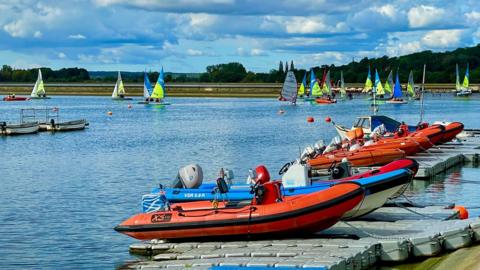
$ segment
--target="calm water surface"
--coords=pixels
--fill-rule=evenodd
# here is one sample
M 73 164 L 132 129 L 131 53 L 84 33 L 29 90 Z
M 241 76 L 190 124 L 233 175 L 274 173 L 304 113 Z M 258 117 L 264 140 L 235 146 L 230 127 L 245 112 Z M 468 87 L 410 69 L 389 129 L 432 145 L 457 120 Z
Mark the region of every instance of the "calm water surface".
M 285 106 L 272 99 L 170 98 L 173 105 L 165 107 L 139 105 L 132 101 L 133 108 L 128 109 L 127 102 L 115 102 L 106 97 L 54 97 L 50 101 L 8 102 L 0 103 L 0 120 L 19 121 L 19 108 L 53 106 L 60 107 L 60 115 L 63 120 L 85 118 L 90 122 L 90 128 L 79 132 L 50 134 L 46 133 L 16 137 L 0 137 L 0 268 L 35 269 L 93 269 L 114 268 L 133 258 L 128 254 L 128 246 L 136 241 L 113 231 L 113 227 L 126 218 L 141 210 L 140 197 L 159 183 L 164 183 L 176 175 L 178 168 L 194 161 L 203 167 L 206 180 L 215 178 L 221 166 L 232 169 L 238 181 L 246 179 L 248 169 L 264 163 L 274 176 L 282 165 L 298 156 L 300 149 L 323 137 L 329 139 L 336 134 L 334 129 L 322 120 L 329 115 L 338 123 L 350 125 L 356 116 L 369 113 L 368 101 L 363 98 L 331 105 L 313 106 L 307 103 L 296 106 Z M 455 201 L 468 206 L 479 206 L 480 169 L 459 168 L 432 182 L 424 182 L 413 185 L 407 194 L 411 198 L 422 203 L 439 203 Z M 453 99 L 451 95 L 428 96 L 426 103 L 426 120 L 463 121 L 468 128 L 479 128 L 480 98 Z M 419 102 L 406 105 L 383 105 L 380 112 L 413 124 L 418 122 Z M 306 123 L 306 116 L 315 116 L 315 123 Z M 477 210 L 472 210 L 475 215 L 480 214 Z M 109 110 L 113 116 L 106 115 Z M 277 113 L 282 109 L 284 114 Z

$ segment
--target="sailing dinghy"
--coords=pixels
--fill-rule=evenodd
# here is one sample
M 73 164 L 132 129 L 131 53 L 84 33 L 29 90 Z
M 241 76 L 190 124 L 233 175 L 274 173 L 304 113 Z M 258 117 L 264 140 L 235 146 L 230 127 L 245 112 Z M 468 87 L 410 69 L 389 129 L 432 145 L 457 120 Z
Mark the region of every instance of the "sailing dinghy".
M 329 104 L 336 103 L 336 100 L 331 97 L 332 92 L 331 87 L 330 70 L 325 74 L 324 72 L 323 81 L 323 85 L 320 91 L 321 91 L 320 94 L 322 95 L 326 95 L 326 97 L 317 97 L 314 101 L 318 104 Z
M 393 92 L 392 97 L 391 99 L 386 101 L 386 103 L 397 104 L 404 104 L 408 102 L 402 98 L 402 94 L 401 85 L 400 85 L 398 72 L 397 70 L 396 79 Z
M 112 99 L 117 100 L 132 100 L 132 98 L 125 97 L 126 92 L 125 91 L 123 81 L 119 70 L 118 74 L 117 81 L 115 85 L 114 89 L 112 93 Z
M 460 86 L 459 80 L 458 65 L 456 67 L 456 73 L 457 71 L 456 78 L 456 96 L 469 96 L 472 94 L 472 90 L 469 87 L 469 66 L 467 63 L 467 68 L 463 82 L 464 83 Z
M 163 67 L 162 68 L 156 83 L 149 97 L 145 99 L 145 101 L 138 103 L 149 105 L 147 104 L 158 105 L 170 105 L 170 103 L 164 101 L 164 99 L 166 95 L 166 90 L 164 78 L 164 74 Z M 151 87 L 151 85 L 147 75 L 145 76 L 144 81 L 144 97 Z
M 44 84 L 42 76 L 41 69 L 38 70 L 38 75 L 37 80 L 32 90 L 30 97 L 32 99 L 48 99 L 51 97 L 47 97 L 46 94 L 44 86 Z
M 285 101 L 290 102 L 294 105 L 296 104 L 297 94 L 297 82 L 293 71 L 288 71 L 286 75 L 285 79 L 280 95 L 279 100 L 281 101 Z

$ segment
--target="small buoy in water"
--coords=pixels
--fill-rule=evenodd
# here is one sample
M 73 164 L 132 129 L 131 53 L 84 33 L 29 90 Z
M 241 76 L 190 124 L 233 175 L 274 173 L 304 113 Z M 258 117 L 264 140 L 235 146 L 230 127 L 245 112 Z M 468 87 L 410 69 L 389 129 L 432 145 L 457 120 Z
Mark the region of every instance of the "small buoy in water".
M 331 118 L 327 116 L 325 119 L 326 122 L 329 123 L 331 122 Z
M 314 118 L 310 116 L 308 117 L 307 118 L 307 122 L 309 123 L 313 123 L 314 122 Z
M 110 111 L 107 112 L 108 115 L 112 115 L 113 113 Z
M 132 107 L 132 105 L 130 104 L 128 104 L 128 108 L 131 109 Z
M 459 217 L 461 219 L 468 219 L 469 215 L 467 209 L 463 206 L 458 205 L 453 208 L 453 209 L 458 211 Z
M 280 115 L 285 113 L 285 111 L 284 110 L 280 110 L 279 109 L 278 114 L 280 114 Z

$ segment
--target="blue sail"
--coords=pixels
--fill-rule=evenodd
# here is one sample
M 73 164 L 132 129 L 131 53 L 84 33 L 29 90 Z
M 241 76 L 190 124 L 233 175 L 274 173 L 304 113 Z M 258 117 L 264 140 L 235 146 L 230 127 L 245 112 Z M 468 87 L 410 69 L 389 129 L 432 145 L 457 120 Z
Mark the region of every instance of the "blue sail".
M 394 89 L 392 96 L 392 98 L 398 98 L 402 97 L 402 93 L 401 86 L 399 80 L 399 76 L 397 71 L 396 78 Z
M 144 97 L 147 98 L 151 96 L 153 91 L 153 89 L 148 76 L 146 72 L 144 72 Z

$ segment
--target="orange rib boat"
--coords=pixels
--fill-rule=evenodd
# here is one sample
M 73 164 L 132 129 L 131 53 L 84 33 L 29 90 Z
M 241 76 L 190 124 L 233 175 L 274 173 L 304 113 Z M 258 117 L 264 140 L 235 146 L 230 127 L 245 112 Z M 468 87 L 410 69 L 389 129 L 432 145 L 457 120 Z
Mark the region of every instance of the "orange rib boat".
M 418 136 L 395 138 L 389 138 L 383 139 L 372 144 L 363 146 L 362 149 L 383 149 L 381 150 L 390 149 L 398 149 L 404 151 L 406 155 L 413 155 L 419 152 L 425 151 L 433 146 L 433 145 L 428 138 L 424 136 L 418 135 Z
M 464 127 L 463 123 L 459 122 L 452 122 L 445 126 L 445 130 L 444 130 L 442 138 L 439 142 L 440 143 L 444 143 L 449 142 L 455 138 L 459 133 L 463 131 Z
M 283 233 L 316 232 L 327 228 L 335 224 L 343 214 L 352 209 L 361 202 L 364 196 L 364 190 L 357 184 L 349 182 L 335 185 L 327 189 L 309 194 L 287 197 L 277 196 L 271 193 L 280 194 L 280 187 L 274 181 L 264 185 L 265 197 L 276 198 L 275 200 L 267 199 L 262 201 L 255 199 L 246 205 L 232 205 L 228 203 L 220 202 L 217 208 L 213 208 L 210 201 L 199 201 L 172 205 L 172 210 L 138 214 L 128 219 L 115 227 L 116 231 L 140 240 L 185 238 L 244 235 L 272 234 Z
M 409 135 L 409 137 L 414 137 L 423 136 L 427 137 L 430 141 L 430 143 L 434 145 L 439 143 L 441 140 L 443 136 L 445 128 L 443 125 L 432 125 L 422 129 L 414 132 Z
M 318 104 L 329 104 L 336 103 L 336 100 L 334 99 L 320 98 L 316 98 L 315 101 Z
M 347 158 L 351 165 L 357 167 L 361 166 L 365 166 L 384 165 L 393 161 L 397 159 L 405 157 L 405 152 L 401 150 L 397 149 L 379 149 L 365 149 L 363 146 L 361 149 L 354 151 L 337 151 L 331 154 L 325 154 L 317 157 L 308 161 L 308 163 L 312 168 L 317 169 L 322 169 L 329 168 L 333 163 L 337 163 L 341 162 L 343 158 Z

